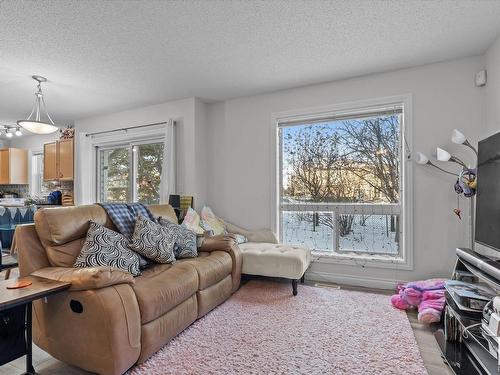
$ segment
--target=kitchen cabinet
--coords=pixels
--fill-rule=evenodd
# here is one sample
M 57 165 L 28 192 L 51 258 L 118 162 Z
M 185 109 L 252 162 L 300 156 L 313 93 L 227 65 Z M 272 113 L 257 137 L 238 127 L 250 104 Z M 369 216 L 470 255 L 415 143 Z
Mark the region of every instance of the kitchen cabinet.
M 28 184 L 28 151 L 24 149 L 12 148 L 0 149 L 0 184 Z
M 74 179 L 74 143 L 73 139 L 62 140 L 44 144 L 44 181 L 57 180 L 61 180 L 70 181 Z
M 43 173 L 43 177 L 44 181 L 55 180 L 57 179 L 57 142 L 50 143 L 44 144 L 44 158 L 43 160 L 44 164 Z

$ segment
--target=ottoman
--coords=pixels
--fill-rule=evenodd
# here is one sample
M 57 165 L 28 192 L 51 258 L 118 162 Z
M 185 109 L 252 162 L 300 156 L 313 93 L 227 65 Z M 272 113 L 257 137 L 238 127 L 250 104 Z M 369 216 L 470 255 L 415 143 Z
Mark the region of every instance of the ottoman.
M 292 285 L 293 295 L 297 296 L 297 284 L 298 280 L 304 281 L 304 274 L 311 262 L 311 253 L 310 249 L 305 248 L 273 243 L 255 242 L 248 242 L 239 244 L 242 255 L 242 273 L 245 274 L 284 278 L 292 280 Z

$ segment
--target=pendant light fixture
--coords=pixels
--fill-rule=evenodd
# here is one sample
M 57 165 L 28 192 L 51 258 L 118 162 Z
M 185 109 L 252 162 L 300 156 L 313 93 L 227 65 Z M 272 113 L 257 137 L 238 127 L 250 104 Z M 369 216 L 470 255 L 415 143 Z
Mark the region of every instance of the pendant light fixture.
M 35 101 L 34 106 L 30 114 L 26 120 L 21 120 L 17 121 L 18 125 L 32 133 L 39 134 L 48 134 L 56 132 L 59 129 L 54 123 L 47 111 L 42 91 L 41 84 L 48 80 L 44 77 L 33 74 L 32 78 L 39 83 L 37 83 L 37 89 L 38 89 L 35 93 Z M 46 119 L 42 118 L 42 115 L 45 115 Z

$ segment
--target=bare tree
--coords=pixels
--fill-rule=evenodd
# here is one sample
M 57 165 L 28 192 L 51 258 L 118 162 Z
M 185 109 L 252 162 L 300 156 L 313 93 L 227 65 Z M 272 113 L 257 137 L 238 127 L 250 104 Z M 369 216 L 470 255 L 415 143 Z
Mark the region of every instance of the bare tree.
M 359 184 L 354 183 L 349 176 L 349 171 L 344 166 L 342 155 L 340 149 L 341 140 L 336 130 L 329 126 L 311 125 L 299 130 L 292 136 L 289 132 L 284 140 L 284 149 L 289 172 L 289 179 L 287 194 L 296 199 L 317 202 L 353 202 L 359 199 L 361 190 Z M 336 224 L 330 215 L 321 215 L 315 213 L 302 215 L 302 218 L 308 217 L 313 225 L 313 231 L 320 224 L 336 229 Z M 353 215 L 340 215 L 338 222 L 340 226 L 340 234 L 344 236 L 350 234 L 354 217 Z
M 315 126 L 311 125 L 301 129 L 294 135 L 288 133 L 284 140 L 283 148 L 288 158 L 284 161 L 288 164 L 290 180 L 288 193 L 293 195 L 295 199 L 309 200 L 316 202 L 321 202 L 328 201 L 332 194 L 332 189 L 334 181 L 334 174 L 341 161 L 341 156 L 339 152 L 339 137 L 334 130 L 326 126 Z
M 388 116 L 358 120 L 349 120 L 343 121 L 341 130 L 342 134 L 342 146 L 345 151 L 343 155 L 344 163 L 351 164 L 355 163 L 357 167 L 351 169 L 353 173 L 363 180 L 381 194 L 387 202 L 394 203 L 399 202 L 399 116 Z
M 346 152 L 343 156 L 344 163 L 349 164 L 356 163 L 357 167 L 352 169 L 353 173 L 379 192 L 384 201 L 396 204 L 399 200 L 399 179 L 400 175 L 399 154 L 399 133 L 400 121 L 399 116 L 393 115 L 392 116 L 380 117 L 358 120 L 349 120 L 343 121 L 341 131 L 343 133 L 342 144 Z M 396 241 L 399 241 L 399 217 L 391 215 L 391 231 L 396 233 Z

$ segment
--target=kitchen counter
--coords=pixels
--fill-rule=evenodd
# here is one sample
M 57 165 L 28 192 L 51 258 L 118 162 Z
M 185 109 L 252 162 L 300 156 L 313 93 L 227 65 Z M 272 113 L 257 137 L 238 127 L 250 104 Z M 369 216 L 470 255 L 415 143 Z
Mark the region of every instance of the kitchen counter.
M 0 198 L 0 206 L 11 207 L 24 207 L 24 203 L 25 199 L 23 198 Z

